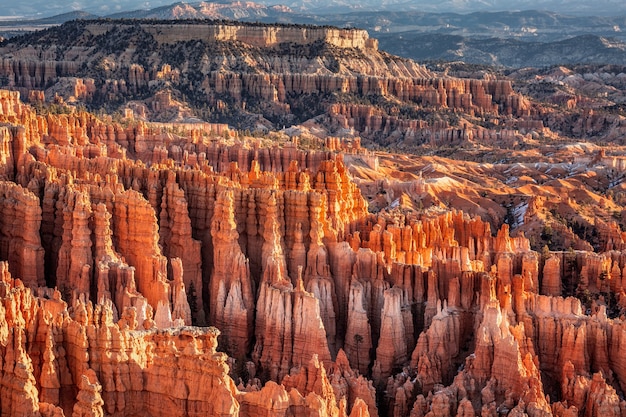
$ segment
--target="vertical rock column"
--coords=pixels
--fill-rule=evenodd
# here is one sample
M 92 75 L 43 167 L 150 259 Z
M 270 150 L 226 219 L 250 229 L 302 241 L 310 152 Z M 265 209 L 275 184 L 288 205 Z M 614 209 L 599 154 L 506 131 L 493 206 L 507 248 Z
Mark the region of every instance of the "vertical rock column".
M 34 416 L 35 417 L 39 416 L 38 393 L 31 360 L 26 353 L 24 344 L 25 340 L 24 330 L 20 328 L 15 329 L 11 328 L 8 333 L 8 339 L 2 341 L 0 366 L 1 377 L 0 380 L 0 416 L 5 417 L 22 415 Z
M 183 280 L 187 293 L 192 286 L 196 296 L 195 316 L 203 323 L 204 319 L 204 310 L 202 300 L 202 275 L 201 242 L 192 238 L 191 222 L 188 210 L 188 205 L 183 192 L 174 180 L 175 175 L 171 172 L 167 184 L 163 189 L 163 197 L 161 205 L 160 222 L 160 243 L 163 248 L 163 254 L 169 258 L 180 258 L 182 262 Z
M 416 345 L 411 358 L 411 367 L 417 369 L 418 375 L 423 388 L 423 392 L 428 392 L 435 384 L 450 383 L 453 377 L 453 361 L 458 355 L 460 351 L 460 332 L 461 323 L 460 316 L 446 309 L 441 309 L 433 319 L 429 328 L 421 334 Z
M 401 309 L 403 295 L 401 289 L 396 286 L 384 292 L 384 304 L 381 317 L 381 325 L 380 336 L 376 352 L 376 358 L 373 369 L 373 375 L 374 379 L 377 383 L 381 383 L 384 379 L 390 376 L 394 368 L 403 365 L 407 360 L 406 337 L 404 322 Z
M 320 310 L 319 299 L 304 289 L 304 284 L 301 278 L 297 278 L 295 291 L 290 279 L 286 275 L 287 266 L 281 243 L 275 210 L 268 210 L 268 216 L 265 222 L 263 237 L 265 242 L 263 246 L 263 269 L 257 304 L 256 327 L 256 342 L 253 357 L 270 380 L 279 381 L 288 374 L 292 366 L 304 366 L 317 353 L 321 362 L 330 364 L 330 354 Z
M 81 377 L 81 381 L 79 385 L 79 390 L 76 404 L 74 405 L 72 417 L 103 417 L 104 413 L 102 407 L 104 403 L 101 396 L 102 387 L 98 381 L 96 374 L 93 370 L 89 369 Z
M 315 295 L 304 290 L 303 282 L 299 280 L 294 292 L 293 313 L 293 349 L 292 362 L 294 366 L 301 366 L 306 365 L 313 356 L 317 356 L 321 362 L 328 366 L 331 359 L 326 333 L 320 311 L 320 304 L 319 300 Z
M 366 375 L 367 373 L 370 361 L 370 350 L 372 346 L 371 331 L 366 309 L 364 306 L 364 290 L 363 286 L 357 279 L 353 279 L 350 288 L 348 310 L 347 329 L 344 348 L 352 366 L 359 370 L 361 374 Z
M 134 266 L 136 270 L 135 277 L 138 290 L 145 296 L 155 311 L 161 303 L 169 308 L 170 298 L 170 289 L 167 280 L 167 260 L 161 253 L 158 243 L 158 227 L 154 211 L 148 202 L 142 195 L 134 191 L 126 191 L 116 195 L 112 219 L 114 234 L 117 238 L 117 248 L 131 266 Z
M 22 280 L 26 286 L 31 287 L 43 286 L 45 284 L 44 277 L 44 251 L 42 247 L 39 232 L 42 217 L 42 213 L 38 198 L 28 190 L 18 185 L 0 181 L 0 260 L 9 260 L 9 271 L 13 276 Z
M 92 212 L 89 196 L 83 192 L 75 191 L 68 187 L 65 194 L 63 214 L 63 226 L 62 243 L 59 252 L 56 283 L 58 288 L 73 291 L 77 294 L 85 294 L 88 298 L 92 287 L 92 270 L 93 266 L 91 233 L 89 222 Z
M 542 282 L 541 293 L 546 295 L 557 296 L 561 296 L 561 267 L 560 256 L 552 255 L 545 260 L 543 271 L 543 278 Z
M 141 327 L 148 315 L 146 310 L 148 305 L 147 300 L 137 291 L 135 279 L 135 269 L 122 261 L 121 256 L 113 249 L 112 234 L 110 223 L 112 217 L 103 203 L 96 205 L 93 211 L 93 221 L 95 248 L 95 270 L 96 302 L 103 302 L 108 299 L 113 301 L 113 313 L 115 317 L 119 317 L 127 307 L 136 307 L 138 324 Z
M 284 376 L 288 374 L 291 366 L 293 343 L 293 302 L 292 298 L 293 288 L 291 281 L 286 275 L 286 261 L 280 243 L 280 237 L 278 233 L 278 226 L 275 211 L 269 211 L 269 215 L 266 220 L 264 230 L 263 259 L 263 268 L 256 308 L 256 323 L 255 327 L 256 343 L 253 354 L 253 360 L 259 364 L 266 377 L 277 382 L 281 381 Z
M 320 314 L 324 325 L 329 346 L 333 355 L 337 353 L 336 340 L 336 319 L 337 303 L 334 283 L 331 276 L 328 261 L 328 253 L 322 241 L 324 234 L 323 228 L 317 219 L 320 214 L 320 207 L 312 207 L 311 211 L 312 217 L 310 236 L 311 242 L 307 256 L 306 268 L 304 278 L 305 288 L 310 292 L 314 294 L 319 301 Z
M 230 354 L 236 358 L 243 358 L 250 350 L 250 342 L 253 332 L 254 299 L 248 260 L 243 254 L 238 242 L 239 235 L 234 217 L 234 204 L 232 191 L 226 190 L 218 193 L 211 229 L 211 233 L 213 240 L 214 266 L 210 282 L 210 323 L 220 329 L 222 333 L 221 340 Z
M 12 180 L 14 176 L 14 171 L 15 163 L 13 155 L 12 139 L 13 139 L 10 127 L 6 126 L 2 126 L 0 129 L 0 180 Z

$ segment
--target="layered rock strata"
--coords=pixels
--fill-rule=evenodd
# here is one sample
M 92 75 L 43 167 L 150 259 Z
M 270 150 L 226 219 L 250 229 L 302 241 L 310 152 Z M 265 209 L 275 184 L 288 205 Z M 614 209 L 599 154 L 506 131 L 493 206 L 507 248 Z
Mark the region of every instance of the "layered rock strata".
M 410 147 L 423 142 L 448 143 L 461 140 L 496 141 L 505 136 L 512 143 L 520 137 L 518 125 L 544 134 L 543 120 L 534 117 L 537 112 L 526 98 L 515 92 L 510 80 L 457 78 L 436 75 L 416 63 L 378 51 L 377 42 L 364 30 L 290 25 L 270 25 L 199 21 L 138 23 L 121 21 L 74 21 L 23 40 L 11 41 L 0 49 L 0 75 L 6 78 L 8 86 L 18 89 L 27 97 L 39 100 L 41 91 L 48 89 L 48 98 L 99 106 L 119 99 L 132 100 L 123 110 L 138 117 L 167 122 L 179 122 L 198 115 L 194 108 L 205 107 L 204 117 L 223 123 L 223 114 L 238 122 L 241 128 L 252 128 L 258 113 L 264 125 L 280 128 L 283 124 L 317 119 L 320 128 L 339 133 L 351 128 L 367 139 L 384 141 L 390 136 L 402 138 Z M 462 123 L 440 120 L 434 123 L 425 122 L 419 112 L 431 113 L 441 109 L 468 114 L 467 120 Z M 515 118 L 514 125 L 497 131 L 469 122 L 475 117 L 506 121 Z M 147 143 L 140 139 L 135 150 L 143 152 Z M 65 130 L 59 129 L 53 135 L 63 140 Z M 353 104 L 355 96 L 359 98 L 371 104 Z M 58 55 L 47 50 L 49 44 L 55 44 Z M 184 150 L 170 149 L 168 152 L 184 154 Z M 215 131 L 224 129 L 215 123 Z M 156 51 L 149 58 L 147 51 Z M 159 155 L 166 149 L 158 148 Z
M 140 155 L 155 155 L 154 148 L 136 148 L 148 136 L 154 144 L 161 129 L 142 122 L 124 127 L 78 111 L 68 115 L 39 115 L 11 93 L 0 93 L 11 146 L 0 147 L 5 172 L 0 182 L 0 348 L 2 352 L 0 408 L 5 415 L 319 415 L 493 415 L 504 411 L 532 415 L 616 415 L 625 409 L 626 371 L 623 354 L 626 327 L 619 315 L 623 308 L 626 256 L 620 249 L 597 253 L 587 251 L 535 252 L 525 235 L 511 236 L 508 223 L 494 231 L 490 223 L 457 210 L 412 212 L 395 210 L 368 213 L 366 200 L 349 173 L 344 155 L 265 143 L 255 138 L 224 139 L 202 134 L 171 134 L 158 158 L 142 161 Z M 580 298 L 564 296 L 573 286 Z M 194 321 L 217 327 L 190 327 Z M 186 147 L 186 156 L 169 157 Z

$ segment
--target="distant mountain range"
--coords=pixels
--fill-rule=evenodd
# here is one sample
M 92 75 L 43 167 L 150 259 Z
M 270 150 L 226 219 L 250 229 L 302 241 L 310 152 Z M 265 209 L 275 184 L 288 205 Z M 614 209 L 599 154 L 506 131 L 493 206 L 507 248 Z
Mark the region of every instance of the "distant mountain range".
M 362 3 L 362 10 L 350 10 L 348 6 L 341 8 L 338 2 L 315 2 L 316 9 L 334 5 L 338 13 L 312 13 L 305 10 L 312 7 L 313 2 L 288 2 L 289 6 L 267 6 L 259 2 L 224 2 L 176 3 L 159 7 L 102 15 L 78 11 L 41 19 L 13 21 L 6 20 L 0 21 L 0 36 L 9 37 L 75 19 L 112 18 L 155 19 L 222 19 L 254 22 L 308 24 L 363 28 L 380 41 L 380 47 L 388 52 L 420 61 L 431 60 L 460 61 L 509 67 L 532 66 L 547 66 L 557 64 L 582 63 L 623 64 L 626 60 L 626 16 L 615 13 L 611 16 L 579 16 L 537 10 L 492 12 L 484 11 L 465 14 L 455 13 L 440 13 L 412 10 L 414 2 L 404 3 L 406 11 L 365 11 L 374 8 L 373 1 Z M 377 2 L 377 7 L 390 9 L 401 6 L 402 1 Z M 466 7 L 477 6 L 479 2 L 455 2 Z M 426 10 L 430 0 L 420 5 Z M 108 5 L 122 6 L 114 1 Z M 491 1 L 495 8 L 499 1 Z M 614 9 L 624 7 L 621 2 Z M 481 2 L 486 7 L 489 2 Z
M 626 3 L 622 0 L 598 0 L 591 2 L 584 0 L 519 0 L 515 2 L 504 0 L 422 0 L 418 2 L 413 0 L 363 0 L 356 2 L 349 0 L 259 0 L 258 4 L 268 7 L 274 6 L 287 7 L 298 13 L 326 14 L 377 11 L 411 11 L 441 13 L 466 13 L 492 11 L 548 10 L 573 15 L 602 15 L 613 16 L 626 13 Z M 170 5 L 170 0 L 110 0 L 106 2 L 91 0 L 78 0 L 71 2 L 62 2 L 33 0 L 28 2 L 12 2 L 3 6 L 0 12 L 0 18 L 17 17 L 32 19 L 53 16 L 79 10 L 100 16 L 106 16 L 117 13 L 135 10 L 147 10 Z M 243 6 L 249 2 L 239 2 Z M 216 3 L 230 3 L 220 1 Z
M 537 10 L 513 11 L 484 11 L 465 14 L 457 13 L 439 13 L 413 10 L 395 11 L 374 11 L 356 10 L 339 13 L 310 13 L 285 6 L 268 6 L 258 2 L 222 1 L 191 3 L 179 2 L 159 7 L 106 14 L 95 14 L 89 11 L 75 11 L 38 19 L 8 19 L 0 20 L 0 28 L 34 25 L 60 24 L 66 21 L 76 19 L 112 18 L 159 19 L 224 19 L 270 23 L 287 23 L 329 25 L 341 27 L 358 27 L 368 30 L 372 36 L 380 38 L 379 34 L 416 33 L 438 33 L 468 37 L 486 37 L 509 38 L 536 41 L 554 41 L 581 35 L 592 34 L 604 37 L 626 38 L 626 10 L 622 16 L 615 12 L 609 16 L 588 15 L 580 16 Z

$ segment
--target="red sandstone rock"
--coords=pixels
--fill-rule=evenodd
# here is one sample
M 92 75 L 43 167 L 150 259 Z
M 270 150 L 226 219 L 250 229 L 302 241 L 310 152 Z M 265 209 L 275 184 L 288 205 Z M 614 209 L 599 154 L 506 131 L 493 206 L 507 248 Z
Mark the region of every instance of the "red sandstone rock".
M 26 285 L 36 287 L 44 284 L 44 253 L 38 231 L 41 223 L 41 209 L 39 205 L 39 199 L 32 193 L 18 185 L 8 182 L 0 182 L 0 209 L 2 213 L 0 217 L 0 258 L 9 262 L 9 268 L 14 275 L 21 278 Z
M 3 341 L 2 368 L 3 368 L 1 384 L 2 384 L 2 393 L 0 397 L 2 416 L 25 415 L 39 416 L 38 397 L 38 391 L 36 387 L 36 381 L 33 375 L 33 370 L 31 361 L 25 351 L 25 336 L 23 328 L 11 328 Z
M 626 262 L 616 230 L 600 227 L 603 244 L 619 250 L 598 254 L 581 252 L 551 254 L 540 272 L 538 255 L 523 235 L 512 237 L 505 226 L 492 236 L 492 224 L 457 211 L 416 216 L 393 211 L 371 216 L 344 160 L 328 151 L 303 151 L 291 146 L 269 148 L 246 138 L 235 144 L 209 139 L 197 130 L 187 136 L 162 133 L 159 128 L 143 123 L 128 129 L 102 122 L 86 114 L 36 116 L 12 94 L 0 94 L 2 121 L 23 124 L 22 128 L 0 128 L 0 258 L 9 262 L 0 264 L 0 337 L 3 414 L 53 415 L 83 413 L 172 415 L 186 410 L 191 415 L 270 415 L 316 413 L 320 415 L 376 415 L 376 391 L 364 376 L 373 373 L 387 410 L 397 415 L 465 415 L 510 410 L 511 415 L 571 415 L 582 409 L 585 415 L 614 414 L 625 408 L 618 395 L 626 386 L 624 325 L 619 318 L 607 318 L 609 300 L 595 302 L 588 313 L 578 300 L 556 296 L 575 283 L 581 290 L 621 293 Z M 451 107 L 489 106 L 491 96 L 512 94 L 505 83 L 439 82 L 431 92 L 408 92 L 401 86 L 366 80 L 366 88 L 432 98 Z M 238 360 L 252 359 L 259 372 L 249 382 L 250 392 L 239 392 L 228 376 L 226 355 L 216 352 L 217 331 L 197 328 L 155 329 L 191 322 L 187 293 L 194 282 L 199 317 L 208 310 L 209 323 L 222 328 L 221 346 Z M 60 291 L 38 289 L 46 280 L 77 291 L 63 303 Z M 558 392 L 560 402 L 549 405 L 546 392 Z M 136 69 L 136 84 L 150 76 Z M 368 123 L 378 123 L 377 115 L 370 113 Z M 286 381 L 287 389 L 269 381 Z M 437 188 L 425 181 L 422 188 Z M 272 84 L 252 77 L 260 85 Z
M 102 388 L 97 379 L 97 376 L 93 370 L 89 369 L 86 373 L 81 376 L 81 382 L 79 386 L 80 391 L 77 396 L 77 401 L 74 407 L 72 417 L 99 417 L 104 416 L 102 408 L 104 403 L 100 395 Z
M 553 256 L 546 259 L 543 271 L 542 294 L 557 296 L 561 295 L 560 260 L 557 256 Z
M 364 305 L 365 301 L 364 287 L 357 279 L 353 279 L 350 289 L 348 312 L 348 321 L 344 349 L 352 365 L 363 374 L 366 374 L 370 363 L 370 350 L 372 346 L 371 334 L 371 330 L 366 310 Z
M 201 243 L 193 238 L 187 202 L 183 192 L 173 180 L 168 179 L 168 184 L 163 189 L 163 196 L 161 206 L 159 229 L 160 242 L 163 254 L 170 258 L 177 258 L 181 260 L 184 286 L 188 292 L 191 286 L 196 294 L 196 309 L 194 313 L 197 319 L 204 321 L 204 312 L 202 300 L 202 276 Z
M 87 195 L 68 188 L 64 199 L 62 196 L 57 206 L 63 205 L 63 228 L 62 241 L 58 255 L 59 259 L 56 274 L 56 284 L 58 288 L 89 296 L 91 288 L 92 264 L 93 264 L 92 251 L 91 231 L 89 227 L 89 219 L 92 215 L 91 204 Z
M 416 345 L 411 357 L 411 366 L 417 369 L 417 374 L 424 391 L 429 391 L 434 385 L 443 383 L 452 380 L 453 360 L 460 352 L 461 320 L 459 315 L 446 309 L 441 309 L 434 318 L 428 329 L 421 334 Z
M 402 291 L 395 287 L 384 292 L 384 304 L 381 316 L 381 321 L 380 336 L 376 352 L 376 359 L 374 363 L 373 372 L 374 379 L 378 382 L 391 375 L 392 368 L 403 365 L 407 358 L 406 344 L 405 340 L 407 336 L 401 312 L 402 304 Z
M 210 285 L 211 308 L 210 313 L 211 322 L 223 331 L 224 344 L 232 355 L 237 358 L 243 357 L 249 350 L 249 345 L 253 332 L 252 323 L 254 311 L 253 289 L 250 276 L 248 261 L 242 253 L 237 240 L 238 236 L 234 220 L 233 193 L 225 192 L 218 195 L 211 231 L 213 239 L 214 253 L 214 267 Z

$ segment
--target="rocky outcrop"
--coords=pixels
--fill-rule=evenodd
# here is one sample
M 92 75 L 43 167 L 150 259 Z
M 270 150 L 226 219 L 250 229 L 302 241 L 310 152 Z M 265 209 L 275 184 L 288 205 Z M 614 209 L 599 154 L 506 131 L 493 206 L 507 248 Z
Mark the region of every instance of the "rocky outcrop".
M 354 48 L 361 49 L 370 48 L 375 49 L 377 45 L 375 40 L 370 40 L 366 31 L 357 29 L 305 28 L 276 25 L 272 26 L 264 26 L 249 24 L 182 24 L 171 24 L 143 25 L 143 29 L 152 35 L 158 43 L 174 43 L 197 39 L 206 39 L 212 41 L 237 41 L 259 47 L 273 47 L 282 43 L 309 44 L 322 41 L 341 48 Z M 101 22 L 88 22 L 84 29 L 94 35 L 101 35 L 112 30 L 120 30 L 119 26 L 109 24 Z
M 320 415 L 340 415 L 340 411 L 335 397 L 333 388 L 322 363 L 318 360 L 317 355 L 313 355 L 309 363 L 302 367 L 297 374 L 286 376 L 282 382 L 286 389 L 296 389 L 301 395 L 306 396 L 311 393 L 317 394 L 321 406 Z M 344 410 L 341 414 L 346 414 Z
M 556 256 L 552 256 L 545 260 L 543 272 L 542 293 L 548 295 L 558 296 L 561 295 L 560 258 Z
M 401 310 L 402 306 L 402 293 L 400 289 L 396 287 L 385 291 L 383 307 L 381 314 L 381 320 L 380 335 L 376 352 L 376 361 L 374 362 L 373 375 L 375 381 L 380 382 L 390 376 L 393 369 L 399 367 L 407 361 L 406 341 L 407 335 Z
M 223 344 L 234 358 L 243 358 L 250 349 L 249 345 L 253 335 L 254 299 L 254 288 L 250 276 L 249 263 L 243 254 L 238 242 L 238 234 L 234 216 L 233 196 L 232 192 L 225 191 L 218 195 L 211 230 L 213 241 L 214 262 L 210 285 L 210 321 L 223 331 Z
M 536 415 L 596 415 L 625 408 L 620 396 L 626 388 L 622 313 L 626 259 L 613 232 L 608 233 L 615 249 L 608 252 L 531 250 L 531 242 L 508 223 L 514 217 L 530 223 L 545 212 L 538 197 L 523 215 L 484 200 L 488 221 L 434 204 L 420 210 L 408 209 L 413 198 L 442 198 L 465 193 L 463 179 L 367 180 L 385 174 L 409 177 L 413 174 L 361 159 L 357 150 L 350 154 L 298 149 L 295 142 L 270 141 L 224 130 L 220 138 L 201 127 L 187 131 L 141 122 L 118 125 L 78 111 L 65 115 L 39 115 L 7 94 L 1 121 L 10 124 L 10 147 L 0 188 L 0 270 L 2 389 L 0 408 L 10 413 L 100 415 L 290 415 L 460 415 L 505 413 Z M 371 186 L 389 206 L 377 213 L 369 213 L 366 201 Z M 506 85 L 489 87 L 507 94 Z M 190 327 L 195 322 L 216 327 Z M 469 170 L 487 169 L 468 163 Z
M 5 126 L 0 129 L 0 179 L 5 180 L 12 180 L 14 176 L 15 160 L 13 153 L 13 131 L 8 127 Z
M 110 305 L 87 305 L 78 300 L 73 308 L 74 314 L 70 317 L 65 307 L 55 310 L 42 299 L 34 298 L 29 289 L 24 288 L 20 281 L 11 279 L 5 263 L 1 263 L 3 278 L 2 313 L 6 331 L 2 343 L 3 371 L 2 410 L 10 415 L 39 415 L 39 408 L 47 410 L 42 415 L 52 415 L 55 403 L 64 407 L 67 415 L 116 415 L 147 412 L 153 415 L 170 414 L 172 410 L 163 408 L 165 403 L 172 403 L 187 409 L 186 403 L 198 413 L 206 415 L 231 415 L 239 409 L 235 399 L 236 389 L 227 374 L 226 356 L 216 351 L 218 331 L 212 328 L 162 331 L 146 330 L 134 333 L 113 323 Z M 44 366 L 41 371 L 42 389 L 46 388 L 52 406 L 44 406 L 39 402 L 31 356 L 37 351 L 31 346 L 27 354 L 24 345 L 26 339 L 35 340 L 35 347 L 39 348 L 40 331 L 55 336 L 45 338 L 48 350 L 67 351 L 53 359 L 49 355 L 46 363 L 53 364 L 60 372 L 60 397 L 52 393 L 50 366 Z M 75 384 L 79 389 L 73 400 L 65 403 L 64 396 L 73 391 L 70 384 Z M 40 314 L 49 318 L 39 326 L 35 325 Z M 223 393 L 228 393 L 230 404 L 227 400 Z M 168 372 L 171 377 L 162 379 Z
M 369 367 L 370 361 L 370 350 L 372 346 L 371 328 L 369 322 L 367 312 L 365 309 L 364 286 L 358 280 L 354 279 L 350 287 L 349 302 L 347 317 L 348 317 L 347 327 L 344 348 L 351 364 L 360 372 L 365 375 Z
M 261 365 L 261 370 L 266 373 L 266 378 L 273 380 L 279 380 L 288 374 L 292 366 L 301 366 L 309 361 L 313 356 L 326 363 L 330 363 L 330 354 L 320 312 L 319 301 L 315 296 L 305 290 L 301 278 L 297 283 L 295 289 L 284 275 L 284 262 L 281 269 L 280 254 L 275 253 L 268 261 L 263 280 L 260 285 L 256 316 L 256 343 L 253 353 L 253 359 Z
M 453 310 L 446 308 L 439 311 L 426 331 L 421 333 L 411 357 L 411 367 L 415 369 L 421 385 L 424 392 L 429 392 L 436 384 L 451 383 L 453 376 L 454 364 L 461 352 L 462 332 L 460 315 Z
M 22 279 L 28 286 L 36 287 L 44 284 L 44 251 L 42 247 L 39 232 L 42 219 L 42 214 L 38 198 L 28 190 L 11 182 L 0 182 L 0 209 L 2 213 L 0 217 L 0 259 L 9 261 L 9 267 L 11 272 Z
M 79 386 L 79 392 L 77 396 L 77 401 L 74 407 L 72 415 L 74 417 L 95 417 L 104 416 L 102 408 L 103 402 L 100 394 L 102 387 L 99 383 L 96 375 L 93 370 L 89 369 L 85 374 L 81 376 L 81 382 Z
M 61 245 L 59 249 L 56 276 L 56 286 L 64 291 L 69 291 L 89 296 L 92 286 L 92 271 L 93 265 L 91 233 L 89 226 L 89 219 L 92 214 L 90 198 L 86 193 L 77 192 L 68 187 L 64 196 L 60 196 L 57 202 L 57 212 L 63 211 L 62 218 L 63 232 L 61 238 Z
M 519 126 L 530 131 L 544 132 L 542 120 L 536 119 L 530 101 L 516 92 L 509 80 L 456 78 L 436 75 L 416 63 L 378 51 L 378 42 L 364 30 L 290 25 L 274 25 L 192 21 L 177 22 L 161 21 L 139 24 L 122 21 L 85 21 L 67 23 L 31 41 L 32 50 L 18 43 L 6 45 L 1 51 L 6 55 L 0 62 L 0 74 L 6 77 L 9 86 L 20 89 L 26 97 L 37 95 L 30 92 L 48 89 L 49 99 L 86 102 L 97 105 L 130 96 L 135 100 L 124 107 L 125 114 L 162 122 L 180 122 L 198 115 L 193 109 L 209 105 L 203 111 L 205 116 L 221 123 L 226 115 L 236 127 L 254 129 L 258 113 L 262 124 L 279 128 L 286 123 L 310 121 L 334 136 L 342 136 L 348 130 L 356 131 L 368 140 L 403 140 L 406 146 L 417 146 L 423 143 L 446 144 L 470 141 L 501 143 L 503 138 L 511 146 L 523 137 Z M 420 112 L 432 113 L 440 109 L 465 112 L 470 116 L 460 123 L 454 117 L 431 124 Z M 136 150 L 142 153 L 152 148 L 154 158 L 162 159 L 166 149 L 139 135 L 136 139 Z M 511 126 L 504 129 L 491 129 L 469 122 L 470 118 L 486 116 L 503 123 L 508 120 Z M 371 97 L 394 97 L 386 103 L 354 104 L 354 96 L 367 103 Z M 50 135 L 61 143 L 67 143 L 67 129 L 50 130 Z M 44 45 L 55 43 L 60 56 L 49 54 Z M 149 49 L 157 53 L 148 67 L 145 54 Z M 171 156 L 185 155 L 185 149 L 170 149 Z M 76 41 L 80 33 L 90 47 Z M 106 56 L 111 65 L 98 65 Z M 403 104 L 394 108 L 394 100 Z M 192 42 L 199 42 L 197 47 L 191 48 Z M 133 58 L 125 61 L 125 54 Z M 144 95 L 150 89 L 150 98 Z
M 120 253 L 129 263 L 135 267 L 135 277 L 137 288 L 148 300 L 153 307 L 162 304 L 169 305 L 170 289 L 167 280 L 167 260 L 161 253 L 158 243 L 158 228 L 154 211 L 147 201 L 137 192 L 130 190 L 117 196 L 113 211 L 113 232 L 117 239 L 117 247 Z
M 2 394 L 0 397 L 0 403 L 2 406 L 2 415 L 28 415 L 39 416 L 38 391 L 36 385 L 36 381 L 34 377 L 32 363 L 25 350 L 25 337 L 24 330 L 20 328 L 16 329 L 11 328 L 7 331 L 3 345 L 3 357 Z
M 203 323 L 205 314 L 201 295 L 203 291 L 201 251 L 201 243 L 192 237 L 191 221 L 189 217 L 188 205 L 183 192 L 173 180 L 168 180 L 168 184 L 164 187 L 159 220 L 159 242 L 165 257 L 172 258 L 179 258 L 182 264 L 181 268 L 184 285 L 187 289 L 195 294 L 195 307 L 193 312 L 195 319 Z

